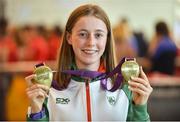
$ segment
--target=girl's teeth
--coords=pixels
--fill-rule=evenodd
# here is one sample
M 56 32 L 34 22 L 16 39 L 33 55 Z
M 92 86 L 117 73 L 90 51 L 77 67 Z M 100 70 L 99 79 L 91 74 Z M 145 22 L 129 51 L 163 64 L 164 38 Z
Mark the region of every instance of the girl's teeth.
M 86 53 L 92 54 L 96 52 L 97 51 L 94 51 L 84 50 L 85 54 Z

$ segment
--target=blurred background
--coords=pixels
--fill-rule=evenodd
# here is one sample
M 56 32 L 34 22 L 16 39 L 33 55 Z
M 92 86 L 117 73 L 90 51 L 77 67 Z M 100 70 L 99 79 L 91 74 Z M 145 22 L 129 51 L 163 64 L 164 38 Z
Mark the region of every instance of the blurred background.
M 29 104 L 25 91 L 27 85 L 24 78 L 32 73 L 34 69 L 34 65 L 41 62 L 45 62 L 50 67 L 56 71 L 56 61 L 57 53 L 59 48 L 64 27 L 70 13 L 78 6 L 87 3 L 94 3 L 100 5 L 107 13 L 111 21 L 115 42 L 115 46 L 117 61 L 121 60 L 122 57 L 135 57 L 137 61 L 144 69 L 154 90 L 148 102 L 148 110 L 152 120 L 160 121 L 167 120 L 180 120 L 179 112 L 180 114 L 180 0 L 0 0 L 0 111 L 0 120 L 25 120 L 28 106 Z

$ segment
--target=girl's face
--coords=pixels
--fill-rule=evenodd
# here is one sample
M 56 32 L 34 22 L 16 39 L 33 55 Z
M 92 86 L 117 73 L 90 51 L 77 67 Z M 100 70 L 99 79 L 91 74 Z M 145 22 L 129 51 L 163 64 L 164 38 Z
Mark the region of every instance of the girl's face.
M 72 33 L 67 35 L 68 43 L 73 46 L 72 47 L 75 54 L 75 58 L 76 64 L 77 65 L 79 69 L 83 69 L 96 70 L 98 69 L 100 63 L 100 59 L 104 52 L 107 40 L 107 28 L 104 22 L 101 20 L 93 16 L 85 16 L 83 17 L 82 17 L 77 21 L 72 30 Z

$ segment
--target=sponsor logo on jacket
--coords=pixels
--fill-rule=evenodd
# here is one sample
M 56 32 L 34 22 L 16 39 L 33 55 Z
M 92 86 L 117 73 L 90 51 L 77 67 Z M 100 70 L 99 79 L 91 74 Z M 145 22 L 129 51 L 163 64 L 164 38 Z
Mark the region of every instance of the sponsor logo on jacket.
M 56 98 L 56 104 L 67 104 L 71 101 L 70 100 L 69 98 Z

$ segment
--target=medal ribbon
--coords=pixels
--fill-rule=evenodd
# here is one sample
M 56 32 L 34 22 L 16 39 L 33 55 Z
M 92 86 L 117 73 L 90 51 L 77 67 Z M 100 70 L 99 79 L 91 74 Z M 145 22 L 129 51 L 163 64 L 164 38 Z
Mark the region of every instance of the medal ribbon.
M 120 62 L 114 69 L 114 70 L 108 73 L 104 73 L 95 71 L 79 70 L 65 70 L 62 72 L 68 74 L 78 76 L 85 78 L 89 78 L 93 79 L 97 78 L 96 79 L 101 81 L 101 87 L 106 90 L 109 91 L 113 92 L 117 90 L 120 86 L 122 82 L 123 78 L 123 77 L 121 73 L 121 65 L 124 63 L 125 59 L 124 57 Z M 116 73 L 117 75 L 115 81 L 112 87 L 113 88 L 108 89 L 107 86 L 107 79 L 115 75 Z

